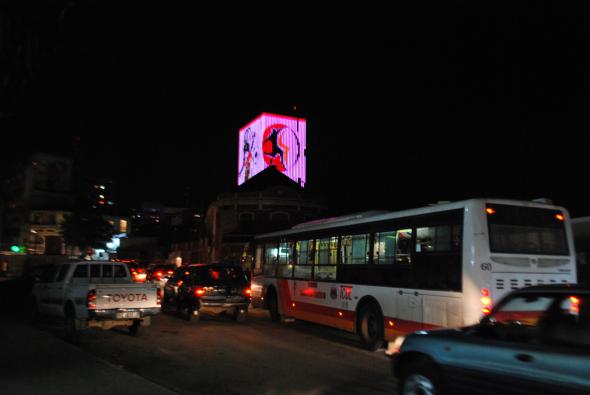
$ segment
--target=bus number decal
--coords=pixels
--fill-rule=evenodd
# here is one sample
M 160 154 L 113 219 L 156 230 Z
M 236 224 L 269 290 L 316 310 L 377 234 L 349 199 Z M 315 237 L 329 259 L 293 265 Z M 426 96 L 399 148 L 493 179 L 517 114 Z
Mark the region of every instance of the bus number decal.
M 347 300 L 352 300 L 352 286 L 340 286 L 340 299 Z
M 491 263 L 483 262 L 485 263 L 481 263 L 480 268 L 481 266 L 481 270 L 486 271 L 491 271 L 492 269 L 492 267 Z

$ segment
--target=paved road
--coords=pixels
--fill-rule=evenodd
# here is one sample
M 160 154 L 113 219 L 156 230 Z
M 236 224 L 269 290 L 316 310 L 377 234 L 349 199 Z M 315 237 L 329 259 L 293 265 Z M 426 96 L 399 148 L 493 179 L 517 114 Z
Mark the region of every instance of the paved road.
M 245 323 L 236 323 L 223 316 L 207 316 L 196 322 L 186 322 L 171 314 L 164 314 L 155 318 L 151 327 L 146 328 L 139 337 L 131 337 L 123 330 L 100 331 L 95 329 L 83 332 L 75 344 L 82 350 L 121 368 L 181 394 L 336 394 L 395 394 L 395 384 L 391 374 L 389 361 L 382 351 L 369 352 L 362 349 L 357 339 L 350 334 L 311 324 L 297 321 L 280 324 L 271 322 L 266 311 L 254 309 Z

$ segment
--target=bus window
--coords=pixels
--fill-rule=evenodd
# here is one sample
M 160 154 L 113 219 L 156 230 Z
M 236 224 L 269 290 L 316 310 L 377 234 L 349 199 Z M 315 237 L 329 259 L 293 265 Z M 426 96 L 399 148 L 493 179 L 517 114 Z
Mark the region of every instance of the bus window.
M 396 246 L 396 250 L 395 259 L 397 264 L 407 264 L 411 263 L 411 255 L 412 233 L 412 229 L 405 229 L 401 230 L 396 230 L 396 240 L 395 244 Z
M 293 270 L 293 252 L 292 247 L 293 243 L 289 242 L 283 242 L 279 244 L 278 257 L 278 276 L 284 278 L 291 278 Z
M 451 225 L 443 225 L 445 226 L 422 227 L 416 229 L 416 253 L 451 251 Z
M 318 251 L 317 257 L 318 255 L 317 263 L 320 265 L 335 265 L 337 262 L 337 253 L 338 237 L 330 237 L 332 238 L 319 239 L 316 243 Z
M 336 274 L 337 253 L 338 245 L 338 237 L 332 237 L 330 238 L 320 239 L 316 241 L 317 251 L 317 255 L 316 266 L 314 272 L 314 279 L 319 280 L 336 280 Z
M 373 258 L 373 262 L 377 264 L 394 264 L 395 248 L 395 232 L 379 232 L 375 234 Z
M 313 253 L 313 248 L 314 240 L 303 240 L 295 242 L 295 261 L 293 277 L 297 279 L 311 280 L 312 271 Z
M 271 276 L 276 276 L 276 268 L 278 256 L 278 250 L 276 244 L 265 244 L 265 258 L 264 263 L 263 274 Z
M 341 252 L 341 259 L 343 264 L 364 264 L 368 263 L 369 243 L 369 234 L 362 234 L 360 235 L 354 235 L 342 236 L 340 254 Z

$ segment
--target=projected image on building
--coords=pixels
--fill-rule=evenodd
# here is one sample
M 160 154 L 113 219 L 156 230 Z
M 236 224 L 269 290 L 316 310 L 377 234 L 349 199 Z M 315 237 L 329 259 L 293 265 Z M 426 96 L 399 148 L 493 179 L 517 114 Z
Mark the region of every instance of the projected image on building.
M 306 120 L 302 118 L 263 113 L 239 130 L 238 175 L 238 186 L 268 167 L 272 166 L 296 182 L 303 187 L 306 181 L 305 175 L 306 170 L 305 159 L 306 137 Z

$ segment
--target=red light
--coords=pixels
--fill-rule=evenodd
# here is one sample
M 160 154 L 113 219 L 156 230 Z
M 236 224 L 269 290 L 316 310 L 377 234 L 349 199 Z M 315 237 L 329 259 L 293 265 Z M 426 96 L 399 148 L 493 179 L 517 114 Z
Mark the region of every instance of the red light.
M 491 313 L 491 309 L 488 307 L 484 307 L 483 306 L 482 311 L 484 315 L 489 315 Z
M 200 298 L 201 297 L 205 294 L 205 290 L 202 288 L 196 288 L 194 292 L 196 296 Z
M 159 288 L 157 288 L 157 304 L 160 305 L 161 305 L 162 299 L 162 290 Z
M 565 217 L 561 214 L 557 214 L 556 213 L 555 218 L 560 221 L 564 221 L 565 219 Z
M 339 317 L 343 317 L 343 313 L 339 311 L 338 314 Z
M 290 305 L 294 308 L 297 306 L 295 305 L 297 304 L 293 303 Z
M 496 210 L 492 208 L 488 207 L 489 208 L 485 208 L 487 209 L 485 210 L 488 215 L 492 215 L 496 213 Z
M 480 300 L 482 305 L 487 307 L 491 305 L 491 303 L 492 303 L 490 298 L 483 296 L 485 297 L 481 297 Z
M 251 289 L 250 288 L 246 288 L 245 290 L 244 288 L 244 294 L 249 297 L 251 297 L 252 293 Z
M 87 295 L 87 307 L 91 309 L 95 309 L 96 307 L 96 291 L 97 290 L 93 289 L 89 291 Z
M 167 274 L 171 275 L 174 273 L 172 272 L 174 271 L 170 270 L 166 272 L 168 273 Z
M 570 296 L 570 298 L 569 298 L 571 303 L 575 305 L 579 305 L 580 303 L 580 299 L 574 296 Z
M 180 280 L 177 282 L 177 286 L 181 286 L 183 283 L 183 282 L 184 281 Z
M 388 323 L 389 326 L 392 327 L 394 326 L 394 322 L 391 320 L 389 320 Z
M 486 288 L 482 288 L 481 293 L 482 296 L 485 297 L 489 296 L 490 294 L 488 289 Z
M 155 273 L 157 277 L 161 277 L 163 276 L 163 272 L 159 271 Z

